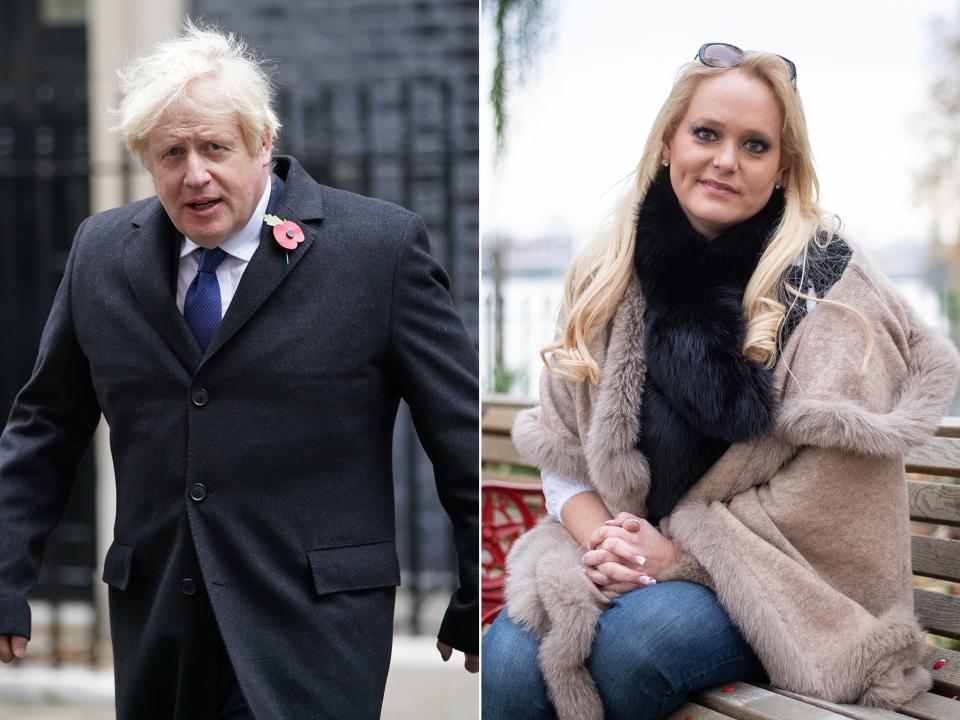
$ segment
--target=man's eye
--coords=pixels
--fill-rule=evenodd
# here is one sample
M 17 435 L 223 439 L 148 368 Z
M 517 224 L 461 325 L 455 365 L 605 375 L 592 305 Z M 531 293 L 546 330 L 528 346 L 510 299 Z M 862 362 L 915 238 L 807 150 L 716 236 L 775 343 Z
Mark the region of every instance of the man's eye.
M 224 150 L 225 148 L 226 147 L 220 145 L 212 142 L 208 144 L 209 149 L 216 151 Z
M 169 148 L 164 154 L 165 157 L 170 157 L 178 155 L 182 153 L 182 148 Z

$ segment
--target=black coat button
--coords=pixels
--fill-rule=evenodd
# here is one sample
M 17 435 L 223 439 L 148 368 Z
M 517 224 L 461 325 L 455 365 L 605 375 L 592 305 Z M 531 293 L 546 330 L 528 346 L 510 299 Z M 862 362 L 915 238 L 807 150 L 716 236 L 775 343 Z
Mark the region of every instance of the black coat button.
M 198 502 L 203 500 L 206 496 L 206 489 L 204 485 L 200 483 L 196 483 L 191 486 L 190 492 L 190 496 L 193 500 Z
M 207 404 L 209 400 L 209 393 L 203 388 L 193 390 L 192 395 L 192 401 L 195 406 L 201 407 Z
M 184 595 L 191 596 L 196 593 L 196 584 L 194 580 L 190 578 L 184 578 L 181 582 L 181 588 Z

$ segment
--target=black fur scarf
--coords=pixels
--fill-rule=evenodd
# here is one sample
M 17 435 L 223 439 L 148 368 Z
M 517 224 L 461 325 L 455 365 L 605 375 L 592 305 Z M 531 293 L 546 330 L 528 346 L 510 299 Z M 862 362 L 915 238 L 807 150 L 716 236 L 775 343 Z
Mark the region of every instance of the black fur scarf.
M 766 206 L 754 216 L 709 241 L 694 230 L 681 209 L 666 168 L 657 175 L 638 212 L 635 257 L 635 268 L 645 300 L 645 353 L 647 366 L 637 446 L 650 461 L 651 485 L 647 500 L 648 520 L 654 524 L 670 512 L 681 497 L 725 451 L 731 443 L 748 440 L 770 428 L 775 414 L 770 371 L 741 355 L 746 323 L 741 304 L 744 289 L 770 236 L 784 209 L 783 191 L 775 190 Z

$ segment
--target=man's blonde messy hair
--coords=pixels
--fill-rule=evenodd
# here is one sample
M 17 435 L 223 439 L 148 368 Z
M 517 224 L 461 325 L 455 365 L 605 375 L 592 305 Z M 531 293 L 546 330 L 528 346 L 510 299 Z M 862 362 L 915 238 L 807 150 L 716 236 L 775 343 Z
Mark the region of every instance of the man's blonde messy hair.
M 180 115 L 198 113 L 213 120 L 228 118 L 239 124 L 246 145 L 252 154 L 258 151 L 265 136 L 275 139 L 281 125 L 272 107 L 274 96 L 272 85 L 262 63 L 249 51 L 241 38 L 211 26 L 195 25 L 188 17 L 180 35 L 172 40 L 160 43 L 153 53 L 135 58 L 119 73 L 121 98 L 113 112 L 113 129 L 118 132 L 129 149 L 148 167 L 147 140 L 149 133 L 161 124 L 174 123 Z

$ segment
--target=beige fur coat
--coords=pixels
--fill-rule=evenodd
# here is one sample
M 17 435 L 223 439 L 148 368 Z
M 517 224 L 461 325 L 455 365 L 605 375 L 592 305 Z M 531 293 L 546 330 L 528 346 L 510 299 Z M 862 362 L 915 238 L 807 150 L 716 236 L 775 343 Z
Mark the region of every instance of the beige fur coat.
M 864 325 L 851 311 L 822 303 L 802 320 L 785 347 L 773 376 L 781 404 L 775 430 L 757 440 L 732 445 L 661 524 L 661 531 L 680 542 L 685 554 L 663 579 L 689 579 L 709 585 L 765 667 L 774 686 L 835 701 L 896 707 L 930 686 L 930 674 L 918 664 L 923 638 L 912 609 L 910 532 L 902 453 L 923 442 L 935 429 L 953 393 L 960 357 L 952 344 L 921 324 L 884 277 L 855 249 L 848 266 L 826 297 L 859 309 L 869 323 L 872 346 L 865 372 L 861 371 L 866 345 Z M 645 457 L 635 448 L 644 380 L 643 297 L 633 281 L 605 333 L 592 349 L 603 374 L 599 387 L 542 375 L 540 406 L 520 414 L 513 429 L 514 444 L 527 462 L 565 477 L 592 482 L 613 515 L 623 510 L 643 516 L 650 475 Z M 548 517 L 516 542 L 507 560 L 507 610 L 511 618 L 542 633 L 540 662 L 552 701 L 561 720 L 602 719 L 601 701 L 584 664 L 590 653 L 597 618 L 610 601 L 580 572 L 582 550 L 558 521 Z

